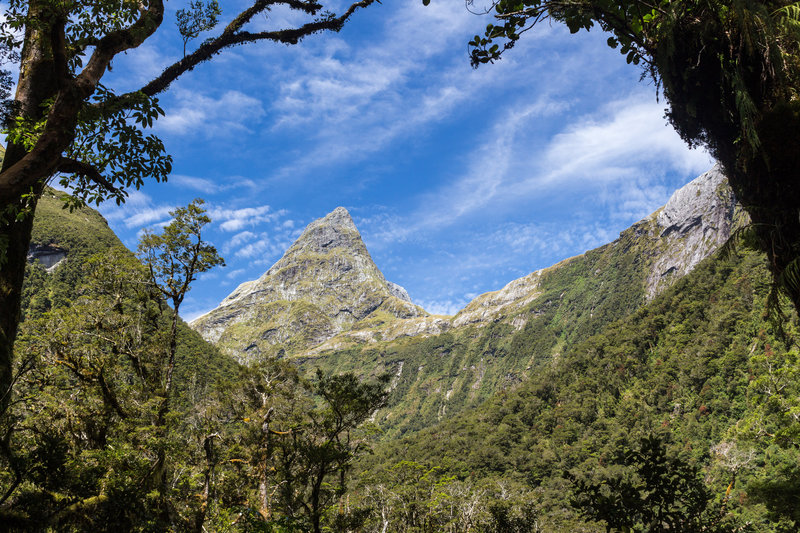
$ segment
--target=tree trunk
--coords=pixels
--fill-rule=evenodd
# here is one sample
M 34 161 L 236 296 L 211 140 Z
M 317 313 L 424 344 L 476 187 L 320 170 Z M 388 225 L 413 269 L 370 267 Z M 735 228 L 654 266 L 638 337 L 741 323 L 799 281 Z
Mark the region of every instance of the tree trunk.
M 32 212 L 21 220 L 10 223 L 0 224 L 0 242 L 6 241 L 5 260 L 0 267 L 0 316 L 0 416 L 4 413 L 10 399 L 12 381 L 13 351 L 13 346 L 20 317 L 21 292 L 27 261 L 27 256 L 33 222 L 33 216 Z M 15 204 L 4 199 L 0 199 L 0 207 Z M 39 186 L 35 194 L 40 194 L 43 187 Z M 35 198 L 31 202 L 31 208 L 35 207 Z
M 30 176 L 23 180 L 8 184 L 0 172 L 0 182 L 3 186 L 0 196 L 0 248 L 2 261 L 0 265 L 0 416 L 4 413 L 10 399 L 12 380 L 13 348 L 20 316 L 21 293 L 36 203 L 43 190 L 47 176 Z M 27 27 L 20 62 L 20 74 L 15 98 L 17 115 L 36 121 L 43 117 L 42 103 L 56 94 L 56 79 L 47 24 L 42 24 L 38 27 Z M 9 142 L 1 169 L 3 173 L 28 153 L 22 144 Z M 46 6 L 32 0 L 29 9 L 29 16 L 40 21 L 45 21 Z M 24 194 L 31 194 L 27 201 L 21 199 Z M 18 220 L 16 215 L 26 213 Z

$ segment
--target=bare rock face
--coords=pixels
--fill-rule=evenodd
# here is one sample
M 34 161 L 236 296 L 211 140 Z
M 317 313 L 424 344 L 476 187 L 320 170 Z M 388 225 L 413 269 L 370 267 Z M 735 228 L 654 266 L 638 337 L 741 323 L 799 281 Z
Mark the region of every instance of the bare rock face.
M 735 225 L 742 222 L 743 212 L 738 208 L 732 191 L 720 169 L 714 167 L 674 193 L 665 206 L 624 232 L 618 240 L 608 246 L 616 247 L 626 233 L 634 235 L 640 255 L 638 262 L 641 268 L 646 269 L 645 298 L 649 301 L 686 274 L 728 240 Z M 481 326 L 492 322 L 503 321 L 520 330 L 537 312 L 527 306 L 542 294 L 542 277 L 544 273 L 562 268 L 575 258 L 571 258 L 544 270 L 537 271 L 509 283 L 500 290 L 478 296 L 452 318 L 452 327 L 460 327 L 470 325 Z
M 393 319 L 425 316 L 425 311 L 412 303 L 405 289 L 386 280 L 371 258 L 351 217 L 345 208 L 339 207 L 327 216 L 310 224 L 280 260 L 258 279 L 243 283 L 221 303 L 219 307 L 189 324 L 208 340 L 245 362 L 271 355 L 291 354 L 309 349 L 352 327 L 356 323 L 373 320 L 382 323 Z
M 46 270 L 51 271 L 67 257 L 67 251 L 63 248 L 57 245 L 45 245 L 32 243 L 29 248 L 27 259 L 29 263 L 39 262 Z
M 457 327 L 472 324 L 488 323 L 501 316 L 505 316 L 522 308 L 534 300 L 540 295 L 539 286 L 542 271 L 536 271 L 526 276 L 514 280 L 498 291 L 483 294 L 473 300 L 453 318 L 453 325 Z M 525 323 L 520 323 L 518 329 Z
M 660 248 L 647 279 L 647 300 L 654 298 L 661 290 L 689 272 L 701 261 L 729 239 L 733 225 L 736 202 L 733 193 L 720 169 L 716 167 L 697 178 L 676 192 L 656 215 L 655 220 Z

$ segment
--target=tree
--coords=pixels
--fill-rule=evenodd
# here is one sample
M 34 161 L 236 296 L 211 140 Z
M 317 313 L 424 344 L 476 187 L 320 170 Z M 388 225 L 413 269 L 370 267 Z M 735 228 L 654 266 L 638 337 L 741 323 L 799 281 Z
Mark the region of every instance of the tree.
M 800 311 L 800 110 L 800 6 L 788 0 L 656 0 L 500 0 L 492 3 L 498 24 L 488 24 L 483 37 L 476 35 L 470 43 L 473 66 L 494 61 L 538 23 L 549 19 L 565 23 L 572 33 L 597 26 L 611 34 L 607 43 L 625 55 L 628 62 L 644 67 L 644 74 L 656 81 L 669 105 L 667 117 L 684 140 L 692 146 L 705 145 L 723 167 L 740 203 L 745 207 L 753 222 L 747 231 L 755 245 L 767 254 L 776 289 L 782 290 Z
M 0 506 L 0 521 L 16 530 L 70 529 L 107 529 L 114 524 L 127 530 L 152 518 L 154 509 L 140 494 L 154 488 L 150 476 L 164 442 L 155 423 L 160 406 L 168 327 L 162 316 L 163 303 L 141 264 L 126 251 L 112 249 L 87 261 L 87 280 L 69 306 L 61 307 L 24 323 L 18 348 L 35 359 L 26 369 L 17 362 L 18 397 L 5 420 L 3 460 L 10 468 L 0 478 L 3 494 Z
M 160 389 L 162 398 L 154 425 L 162 432 L 161 439 L 166 441 L 167 425 L 167 416 L 170 411 L 170 403 L 173 393 L 173 376 L 177 343 L 177 331 L 180 306 L 197 275 L 225 263 L 214 247 L 202 240 L 202 228 L 212 221 L 201 207 L 204 203 L 202 199 L 196 199 L 184 208 L 179 208 L 169 213 L 174 218 L 164 229 L 163 233 L 157 234 L 146 231 L 140 240 L 138 248 L 140 257 L 148 269 L 151 282 L 165 298 L 171 301 L 173 307 L 168 342 L 166 367 Z M 166 497 L 167 490 L 166 463 L 166 450 L 162 448 L 158 451 L 158 459 L 153 471 L 154 477 L 160 478 L 162 497 Z M 168 509 L 168 503 L 164 500 L 163 508 Z
M 651 435 L 641 439 L 638 444 L 631 447 L 624 446 L 620 451 L 618 460 L 608 467 L 601 469 L 600 480 L 590 480 L 570 474 L 575 484 L 575 496 L 571 503 L 590 519 L 606 521 L 607 531 L 615 530 L 630 531 L 634 529 L 651 532 L 672 531 L 690 531 L 713 530 L 704 514 L 711 496 L 699 476 L 699 469 L 669 452 L 665 444 L 658 436 Z
M 177 343 L 177 330 L 180 306 L 197 275 L 220 265 L 224 265 L 224 260 L 218 254 L 214 246 L 202 241 L 202 228 L 212 221 L 202 208 L 204 200 L 196 199 L 184 208 L 179 208 L 169 213 L 174 218 L 164 229 L 163 233 L 155 234 L 146 230 L 140 240 L 138 248 L 140 257 L 149 270 L 150 280 L 163 296 L 171 302 L 173 309 L 169 341 L 167 370 L 164 385 L 165 403 L 163 410 L 167 410 L 172 387 L 172 376 L 174 368 Z
M 353 459 L 363 451 L 365 441 L 356 434 L 356 429 L 376 411 L 385 405 L 388 394 L 385 389 L 391 376 L 383 375 L 376 383 L 362 382 L 353 374 L 328 375 L 318 369 L 314 392 L 322 401 L 321 407 L 310 412 L 305 423 L 284 433 L 266 432 L 267 441 L 265 449 L 271 452 L 273 461 L 280 465 L 276 471 L 280 505 L 288 516 L 304 515 L 308 528 L 315 533 L 321 532 L 321 522 L 324 512 L 344 495 L 347 489 L 347 475 L 352 465 Z
M 198 431 L 200 435 L 216 434 L 216 487 L 209 487 L 209 491 L 218 494 L 216 505 L 209 519 L 210 525 L 222 521 L 231 513 L 237 513 L 253 530 L 304 531 L 321 532 L 323 522 L 352 522 L 351 518 L 362 518 L 364 513 L 346 513 L 336 506 L 347 491 L 348 477 L 354 459 L 365 452 L 369 435 L 360 426 L 386 402 L 388 376 L 374 381 L 361 381 L 352 374 L 330 375 L 318 372 L 314 384 L 300 377 L 296 368 L 287 362 L 273 359 L 260 362 L 252 367 L 242 368 L 240 377 L 218 393 L 218 397 L 204 400 L 199 406 L 196 426 L 208 428 Z
M 25 372 L 17 371 L 27 396 L 10 412 L 19 422 L 6 418 L 2 453 L 13 474 L 0 476 L 0 515 L 14 518 L 20 528 L 102 527 L 98 524 L 153 524 L 158 530 L 186 522 L 185 514 L 203 522 L 201 513 L 170 479 L 181 479 L 180 470 L 190 471 L 196 461 L 184 461 L 186 468 L 174 468 L 180 436 L 171 431 L 175 424 L 174 379 L 180 305 L 197 275 L 223 263 L 213 246 L 202 241 L 202 228 L 211 221 L 200 206 L 203 200 L 197 200 L 170 213 L 174 218 L 160 234 L 144 233 L 139 246 L 145 267 L 126 250 L 112 249 L 87 261 L 87 282 L 75 290 L 79 295 L 69 306 L 60 306 L 39 318 L 25 321 L 22 349 L 40 361 Z M 213 437 L 208 437 L 198 446 L 207 450 L 205 463 L 213 463 Z M 170 311 L 162 297 L 168 297 L 174 307 Z
M 222 29 L 138 90 L 118 95 L 100 82 L 116 56 L 133 51 L 160 29 L 164 21 L 164 0 L 124 1 L 99 0 L 91 2 L 44 0 L 10 0 L 0 32 L 0 58 L 19 63 L 16 93 L 8 117 L 8 144 L 0 175 L 0 310 L 0 415 L 4 412 L 10 398 L 12 351 L 19 318 L 22 285 L 35 205 L 49 179 L 58 174 L 61 184 L 73 188 L 75 204 L 87 201 L 98 203 L 109 198 L 123 203 L 127 188 L 140 186 L 148 176 L 158 181 L 166 180 L 172 164 L 160 140 L 143 132 L 162 112 L 155 97 L 183 74 L 232 46 L 261 41 L 295 44 L 310 34 L 327 30 L 338 31 L 356 10 L 372 4 L 375 0 L 358 0 L 339 15 L 324 10 L 324 6 L 312 0 L 254 0 Z M 207 4 L 194 2 L 180 14 L 179 28 L 185 44 L 214 24 L 219 10 L 214 1 Z M 306 14 L 312 19 L 298 27 L 251 32 L 246 27 L 255 17 L 276 6 L 284 6 Z M 9 87 L 7 73 L 0 80 L 0 90 Z

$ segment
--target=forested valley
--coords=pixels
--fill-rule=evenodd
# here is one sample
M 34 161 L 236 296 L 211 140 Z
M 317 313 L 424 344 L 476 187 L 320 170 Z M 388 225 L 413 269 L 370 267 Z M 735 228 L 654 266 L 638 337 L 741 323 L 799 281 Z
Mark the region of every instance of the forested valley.
M 9 530 L 381 531 L 794 531 L 798 520 L 797 377 L 797 319 L 785 304 L 778 322 L 766 312 L 771 286 L 763 255 L 740 247 L 720 250 L 650 302 L 595 331 L 567 335 L 563 320 L 533 321 L 521 329 L 487 328 L 465 337 L 455 333 L 388 342 L 379 350 L 386 363 L 365 365 L 359 373 L 340 373 L 326 361 L 348 361 L 346 353 L 318 358 L 268 358 L 257 364 L 240 365 L 177 320 L 174 357 L 170 356 L 172 313 L 148 268 L 122 246 L 97 213 L 87 209 L 65 211 L 55 191 L 41 200 L 32 242 L 68 257 L 49 272 L 37 261 L 28 266 L 24 316 L 17 348 L 15 391 L 3 429 L 2 519 Z M 415 428 L 386 432 L 384 421 L 410 407 L 401 399 L 392 358 L 420 362 L 456 378 L 459 369 L 447 365 L 448 356 L 465 349 L 499 361 L 538 351 L 526 379 L 509 381 L 484 401 L 472 402 L 452 416 L 435 417 Z M 555 269 L 550 276 L 566 276 L 570 284 L 592 273 L 578 262 L 570 269 Z M 547 312 L 568 314 L 573 301 Z M 624 297 L 609 304 L 633 308 Z
M 176 8 L 161 0 L 8 0 L 0 21 L 0 120 L 5 147 L 0 171 L 0 531 L 295 532 L 755 532 L 800 532 L 800 134 L 800 4 L 787 1 L 502 0 L 478 7 L 468 0 L 465 12 L 480 15 L 477 34 L 437 0 L 414 2 L 425 14 L 392 6 L 385 20 L 371 12 L 381 1 L 253 0 L 238 2 L 190 1 Z M 297 226 L 330 197 L 353 204 L 383 243 L 449 245 L 470 232 L 484 232 L 467 247 L 484 270 L 503 267 L 503 287 L 485 294 L 461 288 L 466 306 L 431 314 L 379 270 L 345 206 L 301 228 Z M 187 298 L 203 275 L 226 265 L 216 246 L 251 264 L 226 275 L 241 284 L 217 307 L 185 323 Z M 617 65 L 596 51 L 609 45 L 653 87 L 660 106 L 656 120 L 638 93 L 616 96 Z M 129 250 L 91 206 L 127 203 L 150 210 L 141 218 L 125 212 Z M 561 251 L 560 238 L 570 245 L 551 267 L 507 267 L 493 255 Z M 474 257 L 447 249 L 422 259 L 453 281 Z M 717 164 L 648 215 L 698 165 L 685 148 L 702 148 Z M 227 243 L 210 242 L 208 231 L 216 214 L 223 214 Z M 217 195 L 208 205 L 200 197 L 177 208 L 177 189 Z M 526 48 L 523 33 L 553 23 L 536 48 Z M 171 180 L 158 205 L 140 189 Z M 564 41 L 594 29 L 595 33 L 569 54 Z M 456 62 L 442 52 L 456 39 L 467 57 Z M 242 281 L 248 275 L 285 250 L 281 258 L 256 280 Z M 332 34 L 314 48 L 294 46 L 318 34 Z M 175 159 L 160 136 L 176 141 Z M 354 32 L 342 31 L 366 10 Z M 407 260 L 384 253 L 391 267 Z

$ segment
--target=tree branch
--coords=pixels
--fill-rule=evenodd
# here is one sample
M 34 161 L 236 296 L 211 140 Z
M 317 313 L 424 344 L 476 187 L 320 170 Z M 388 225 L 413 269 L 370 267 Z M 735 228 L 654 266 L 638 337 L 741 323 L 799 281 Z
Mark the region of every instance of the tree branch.
M 123 102 L 139 92 L 151 97 L 166 90 L 173 81 L 199 64 L 212 58 L 224 49 L 245 43 L 266 40 L 294 45 L 306 36 L 322 31 L 338 31 L 356 10 L 367 7 L 377 0 L 360 0 L 352 4 L 342 15 L 308 23 L 298 28 L 253 33 L 247 32 L 240 32 L 241 28 L 257 14 L 265 10 L 271 5 L 280 4 L 314 15 L 322 6 L 316 3 L 293 0 L 259 0 L 235 18 L 218 37 L 208 40 L 192 53 L 166 68 L 161 74 L 137 91 L 120 96 L 118 100 Z
M 148 8 L 141 10 L 141 15 L 137 21 L 127 28 L 109 33 L 98 41 L 94 52 L 82 72 L 60 88 L 48 113 L 46 127 L 33 148 L 23 157 L 3 172 L 0 181 L 0 201 L 12 203 L 22 194 L 28 192 L 35 183 L 40 183 L 55 171 L 61 154 L 74 140 L 78 112 L 85 104 L 86 100 L 96 89 L 99 82 L 115 55 L 125 50 L 137 47 L 156 31 L 162 22 L 164 9 L 163 0 L 150 0 Z
M 121 189 L 117 188 L 102 175 L 97 168 L 88 163 L 65 157 L 61 157 L 56 170 L 66 174 L 75 174 L 83 176 L 97 184 L 110 193 L 116 195 L 120 195 L 124 194 Z
M 89 497 L 83 500 L 78 501 L 61 510 L 49 517 L 48 524 L 53 526 L 57 525 L 65 518 L 78 513 L 82 513 L 93 510 L 103 504 L 108 500 L 108 496 L 102 493 L 95 496 Z
M 97 42 L 95 50 L 84 69 L 75 79 L 75 88 L 86 92 L 85 97 L 92 93 L 114 57 L 121 52 L 137 47 L 141 44 L 156 31 L 163 21 L 164 7 L 163 0 L 150 0 L 147 9 L 140 9 L 141 14 L 137 21 L 127 28 L 121 29 L 110 33 L 103 37 Z

